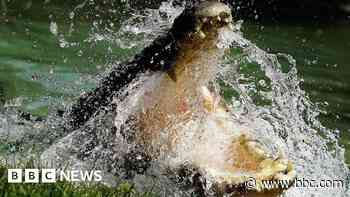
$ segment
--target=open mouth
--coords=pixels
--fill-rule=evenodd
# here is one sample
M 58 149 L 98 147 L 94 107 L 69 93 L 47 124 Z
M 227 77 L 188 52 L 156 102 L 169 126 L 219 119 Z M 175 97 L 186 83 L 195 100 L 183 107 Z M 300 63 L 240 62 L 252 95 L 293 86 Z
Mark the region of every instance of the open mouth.
M 214 169 L 210 169 L 207 174 L 208 176 L 212 176 L 217 192 L 222 193 L 257 193 L 274 191 L 278 193 L 289 188 L 290 184 L 292 184 L 296 176 L 296 173 L 291 162 L 282 154 L 276 157 L 271 156 L 258 141 L 246 134 L 243 134 L 233 141 L 229 151 L 227 154 L 237 162 L 232 163 L 229 168 L 222 171 Z M 277 183 L 272 187 L 266 187 L 266 183 Z M 283 185 L 278 185 L 280 181 L 286 183 Z
M 213 146 L 211 149 L 218 155 L 223 155 L 226 159 L 223 161 L 218 161 L 218 157 L 211 155 L 210 158 L 206 158 L 200 162 L 197 161 L 195 165 L 190 163 L 180 166 L 177 173 L 182 178 L 186 177 L 186 181 L 191 183 L 197 191 L 202 191 L 204 196 L 211 196 L 212 193 L 215 196 L 227 195 L 234 196 L 248 196 L 265 195 L 271 197 L 280 195 L 284 191 L 288 189 L 294 181 L 297 176 L 292 163 L 282 154 L 276 157 L 271 156 L 259 142 L 245 133 L 234 138 L 229 147 L 223 152 Z M 210 162 L 214 162 L 216 165 L 210 165 Z M 195 152 L 199 152 L 197 149 Z

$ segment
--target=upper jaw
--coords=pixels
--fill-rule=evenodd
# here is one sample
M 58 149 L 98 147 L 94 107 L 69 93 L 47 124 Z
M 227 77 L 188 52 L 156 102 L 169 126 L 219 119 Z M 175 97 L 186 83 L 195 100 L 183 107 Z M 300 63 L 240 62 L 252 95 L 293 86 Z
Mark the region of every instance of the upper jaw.
M 195 15 L 199 17 L 214 17 L 220 15 L 221 13 L 225 13 L 229 15 L 231 15 L 231 10 L 229 6 L 223 3 L 210 1 L 208 2 L 204 2 L 200 4 L 196 7 Z
M 206 38 L 207 34 L 224 27 L 229 27 L 227 28 L 233 29 L 232 21 L 233 23 L 233 21 L 231 13 L 231 9 L 225 4 L 217 2 L 204 2 L 197 6 L 195 10 L 196 23 L 195 32 L 202 38 Z

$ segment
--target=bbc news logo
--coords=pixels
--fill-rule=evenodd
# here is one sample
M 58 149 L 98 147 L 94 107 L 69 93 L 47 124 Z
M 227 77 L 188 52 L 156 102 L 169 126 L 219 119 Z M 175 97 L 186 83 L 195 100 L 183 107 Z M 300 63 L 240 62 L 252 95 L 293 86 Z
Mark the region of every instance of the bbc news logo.
M 68 170 L 45 169 L 8 169 L 8 183 L 54 183 L 58 181 L 79 182 L 89 181 L 89 182 L 93 181 L 98 182 L 102 181 L 102 171 L 98 170 L 86 171 L 78 170 L 74 170 L 66 171 Z

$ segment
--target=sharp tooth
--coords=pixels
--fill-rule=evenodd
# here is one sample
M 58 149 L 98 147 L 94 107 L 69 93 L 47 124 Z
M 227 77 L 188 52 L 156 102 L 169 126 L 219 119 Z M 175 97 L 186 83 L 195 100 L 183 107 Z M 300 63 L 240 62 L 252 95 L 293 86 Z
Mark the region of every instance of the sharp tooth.
M 227 18 L 223 19 L 224 22 L 229 23 L 231 22 L 230 18 Z
M 282 163 L 277 163 L 274 165 L 274 169 L 277 171 L 283 171 L 287 169 L 287 165 L 285 165 Z
M 274 177 L 275 179 L 280 180 L 287 180 L 291 181 L 295 179 L 296 177 L 296 171 L 294 170 L 290 170 L 292 171 L 288 171 L 287 174 L 281 173 L 276 174 Z
M 234 27 L 232 23 L 229 23 L 228 25 L 229 29 L 234 30 Z
M 217 21 L 221 21 L 221 17 L 219 16 L 216 17 Z
M 254 150 L 257 157 L 262 158 L 267 158 L 268 156 L 265 152 L 265 151 L 259 148 L 257 148 Z
M 277 180 L 287 180 L 285 181 L 289 180 L 290 177 L 289 176 L 282 173 L 277 173 L 279 174 L 274 175 L 274 179 Z
M 208 18 L 207 17 L 203 17 L 202 19 L 201 17 L 202 22 L 204 23 L 208 21 Z
M 200 38 L 204 39 L 206 36 L 204 32 L 200 30 L 199 32 L 198 30 L 198 33 L 200 37 Z

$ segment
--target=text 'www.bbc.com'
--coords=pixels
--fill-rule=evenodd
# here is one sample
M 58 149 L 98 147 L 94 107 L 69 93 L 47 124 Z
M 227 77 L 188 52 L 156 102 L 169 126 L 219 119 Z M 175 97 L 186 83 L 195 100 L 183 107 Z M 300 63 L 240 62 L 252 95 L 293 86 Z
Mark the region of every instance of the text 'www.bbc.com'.
M 257 181 L 257 180 L 253 178 L 249 178 L 249 180 L 244 183 L 244 186 L 248 189 L 253 189 L 251 190 L 257 189 L 261 190 L 282 189 L 287 189 L 291 187 L 300 188 L 330 188 L 328 189 L 335 188 L 344 188 L 345 186 L 345 180 L 337 180 L 323 179 L 317 180 L 313 179 L 297 178 L 293 180 L 265 180 Z

